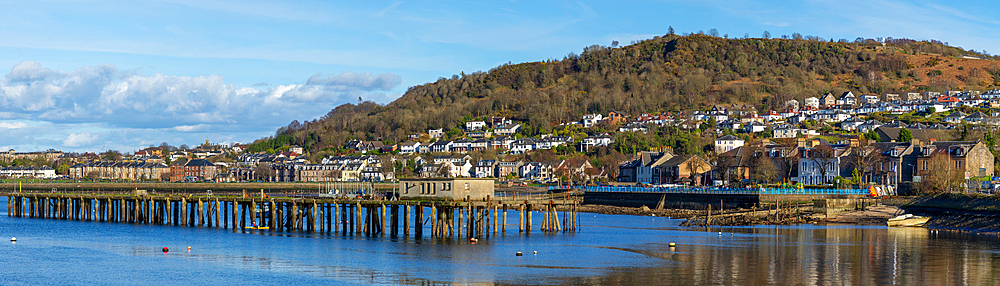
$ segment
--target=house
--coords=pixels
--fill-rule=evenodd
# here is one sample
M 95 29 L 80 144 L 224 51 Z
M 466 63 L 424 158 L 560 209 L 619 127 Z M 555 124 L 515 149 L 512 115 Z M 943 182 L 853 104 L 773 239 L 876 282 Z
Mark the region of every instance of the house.
M 419 148 L 420 144 L 419 142 L 404 142 L 398 144 L 399 153 L 402 154 L 410 154 L 417 153 Z
M 745 140 L 739 138 L 732 135 L 728 135 L 715 139 L 715 152 L 719 154 L 724 153 L 737 148 L 745 144 Z
M 837 99 L 835 95 L 831 93 L 826 93 L 821 97 L 819 101 L 819 105 L 813 107 L 817 108 L 823 107 L 823 108 L 835 105 L 837 104 Z
M 472 151 L 482 151 L 490 148 L 490 144 L 491 140 L 486 138 L 480 138 L 471 142 L 470 145 L 469 150 Z
M 569 158 L 559 163 L 553 170 L 553 171 L 558 177 L 573 181 L 582 181 L 584 182 L 605 176 L 603 170 L 594 167 L 586 157 L 575 157 L 573 158 Z
M 945 116 L 943 120 L 948 123 L 952 123 L 954 124 L 961 123 L 962 120 L 968 115 L 960 111 L 956 110 L 957 111 L 953 111 L 950 115 Z
M 657 166 L 654 172 L 654 176 L 659 176 L 658 182 L 665 184 L 689 184 L 695 186 L 704 185 L 711 177 L 712 166 L 706 160 L 694 155 L 687 155 L 685 156 L 676 156 Z
M 849 161 L 845 159 L 849 152 L 851 146 L 844 144 L 820 144 L 815 146 L 799 148 L 801 156 L 798 166 L 798 176 L 797 181 L 807 185 L 819 185 L 832 183 L 835 177 L 841 176 L 842 164 L 845 164 Z
M 581 121 L 584 128 L 589 128 L 594 126 L 601 122 L 604 118 L 603 115 L 598 113 L 599 114 L 592 114 L 584 115 L 582 121 Z
M 766 125 L 760 122 L 753 122 L 744 126 L 744 131 L 747 133 L 751 133 L 764 132 L 767 127 Z
M 478 178 L 494 177 L 495 173 L 495 169 L 498 162 L 497 160 L 480 160 L 473 169 L 472 176 Z
M 465 124 L 465 130 L 468 131 L 475 131 L 484 129 L 487 125 L 485 121 L 467 121 Z
M 589 136 L 583 139 L 580 144 L 580 151 L 586 152 L 592 148 L 598 147 L 609 146 L 613 142 L 613 138 L 607 133 L 601 133 L 603 134 Z
M 513 154 L 522 154 L 529 151 L 536 149 L 535 145 L 538 139 L 534 138 L 523 138 L 515 141 L 511 144 L 510 153 Z
M 772 110 L 760 117 L 769 122 L 777 121 L 780 120 L 784 119 L 783 115 L 782 117 L 778 112 Z
M 919 149 L 919 142 L 883 142 L 871 143 L 867 146 L 861 147 L 859 151 L 863 154 L 851 154 L 852 158 L 849 160 L 858 161 L 858 156 L 864 156 L 861 161 L 865 161 L 868 166 L 863 166 L 863 170 L 859 170 L 859 182 L 886 185 L 894 185 L 901 182 L 907 182 L 912 181 L 913 172 L 916 165 L 916 156 L 911 156 L 915 150 Z M 862 166 L 856 166 L 856 168 L 862 168 Z
M 784 105 L 785 108 L 789 108 L 795 110 L 799 109 L 800 107 L 799 101 L 794 99 L 792 99 L 785 102 Z M 817 101 L 818 103 L 818 98 Z
M 739 121 L 730 119 L 731 120 L 728 120 L 717 123 L 717 127 L 719 128 L 733 130 L 737 130 L 741 129 L 741 124 Z
M 636 158 L 619 166 L 619 174 L 617 178 L 618 182 L 631 182 L 651 184 L 659 184 L 659 176 L 654 176 L 653 169 L 661 164 L 674 157 L 674 154 L 666 152 L 644 152 L 639 153 Z
M 489 148 L 497 150 L 510 150 L 511 146 L 515 140 L 511 137 L 507 136 L 502 136 L 494 138 L 490 141 L 490 146 Z
M 857 130 L 859 126 L 865 123 L 864 121 L 856 117 L 853 117 L 846 120 L 840 122 L 840 128 L 845 131 L 853 131 Z
M 494 128 L 494 133 L 498 136 L 510 136 L 515 134 L 520 129 L 521 125 L 516 123 L 514 124 L 508 124 L 500 125 Z
M 982 141 L 931 141 L 929 144 L 920 148 L 917 159 L 915 176 L 931 176 L 947 172 L 953 172 L 957 178 L 972 178 L 976 177 L 989 178 L 994 175 L 994 156 Z M 935 164 L 934 159 L 939 156 L 948 159 L 946 164 Z
M 452 141 L 442 140 L 443 141 L 438 141 L 431 144 L 430 152 L 451 152 L 452 146 L 453 148 L 453 143 Z
M 213 163 L 207 160 L 203 159 L 193 159 L 184 164 L 183 172 L 182 176 L 185 178 L 196 178 L 204 180 L 210 180 L 214 179 L 217 174 L 219 174 L 219 168 Z
M 520 166 L 519 171 L 519 176 L 524 179 L 539 181 L 543 182 L 547 182 L 553 179 L 554 173 L 554 167 L 550 164 L 542 162 L 528 162 Z
M 443 129 L 432 129 L 428 130 L 428 134 L 430 138 L 434 139 L 443 137 L 444 134 Z
M 516 162 L 497 162 L 495 165 L 496 168 L 494 172 L 494 177 L 501 178 L 512 175 L 516 177 L 519 174 L 520 168 L 525 162 L 518 161 Z
M 610 122 L 608 123 L 615 125 L 625 123 L 627 119 L 627 115 L 625 113 L 618 111 L 613 111 L 608 113 L 608 115 L 606 119 Z
M 451 149 L 450 152 L 466 153 L 468 152 L 472 141 L 468 139 L 464 138 L 459 138 L 459 139 L 452 141 Z
M 492 117 L 489 125 L 495 128 L 498 126 L 512 123 L 513 122 L 505 117 Z
M 644 134 L 648 132 L 648 127 L 641 123 L 635 122 L 633 122 L 626 125 L 622 126 L 618 128 L 618 132 L 640 132 Z
M 821 101 L 819 98 L 813 97 L 808 97 L 803 100 L 803 106 L 818 108 L 821 106 Z
M 862 104 L 875 104 L 881 101 L 880 100 L 878 96 L 879 95 L 872 95 L 868 94 L 870 95 L 863 95 L 862 98 Z
M 494 184 L 494 179 L 470 178 L 450 178 L 446 179 L 400 179 L 400 198 L 407 199 L 429 199 L 452 200 L 456 201 L 463 200 L 476 201 L 487 200 L 495 195 Z
M 854 105 L 857 103 L 857 99 L 855 95 L 851 92 L 850 91 L 843 93 L 837 101 L 837 104 L 842 105 Z
M 880 127 L 884 125 L 880 122 L 876 120 L 872 119 L 865 122 L 860 125 L 857 126 L 857 130 L 858 132 L 867 133 Z
M 773 129 L 773 138 L 794 138 L 800 135 L 805 136 L 818 136 L 819 134 L 817 131 L 809 129 L 798 128 L 792 125 L 787 124 L 783 124 Z
M 985 114 L 981 112 L 976 112 L 972 114 L 971 114 L 963 119 L 966 122 L 973 124 L 982 124 L 986 122 L 986 121 L 989 117 Z
M 900 100 L 900 94 L 892 94 L 888 93 L 884 95 L 884 97 L 886 102 L 894 102 Z

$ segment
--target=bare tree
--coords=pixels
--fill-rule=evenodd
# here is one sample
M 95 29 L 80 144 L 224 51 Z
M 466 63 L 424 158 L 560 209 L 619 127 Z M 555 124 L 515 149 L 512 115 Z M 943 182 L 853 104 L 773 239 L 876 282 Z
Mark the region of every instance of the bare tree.
M 857 182 L 862 183 L 867 182 L 863 179 L 867 173 L 870 177 L 875 175 L 875 166 L 883 162 L 885 158 L 880 153 L 881 150 L 874 145 L 868 145 L 853 149 L 854 151 L 852 157 L 855 167 L 862 178 L 856 178 Z
M 821 183 L 828 183 L 828 174 L 836 164 L 838 157 L 835 150 L 829 144 L 822 144 L 813 148 L 809 152 L 811 157 L 816 163 L 820 165 L 819 171 L 821 175 Z
M 962 171 L 955 167 L 954 163 L 946 152 L 942 152 L 933 154 L 926 162 L 927 166 L 927 170 L 923 172 L 922 180 L 918 186 L 923 192 L 945 192 L 949 191 L 956 185 L 962 183 Z

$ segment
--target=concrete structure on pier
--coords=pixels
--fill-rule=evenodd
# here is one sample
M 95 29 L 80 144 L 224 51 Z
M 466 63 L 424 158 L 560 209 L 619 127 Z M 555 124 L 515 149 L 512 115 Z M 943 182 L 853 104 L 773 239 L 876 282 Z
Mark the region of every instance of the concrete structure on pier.
M 401 184 L 400 197 L 404 199 L 413 198 L 447 199 L 459 201 L 462 200 L 477 201 L 491 198 L 494 194 L 494 179 L 482 178 L 425 178 L 421 179 L 400 179 Z

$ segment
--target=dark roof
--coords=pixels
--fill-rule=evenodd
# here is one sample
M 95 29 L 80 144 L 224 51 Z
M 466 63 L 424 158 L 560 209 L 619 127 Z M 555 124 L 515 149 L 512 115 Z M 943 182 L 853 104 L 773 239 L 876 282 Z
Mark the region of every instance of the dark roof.
M 728 141 L 735 140 L 743 140 L 739 138 L 732 135 L 728 135 L 715 139 L 720 141 L 724 140 Z
M 203 159 L 194 159 L 189 161 L 184 165 L 187 166 L 214 166 L 216 165 L 207 160 Z

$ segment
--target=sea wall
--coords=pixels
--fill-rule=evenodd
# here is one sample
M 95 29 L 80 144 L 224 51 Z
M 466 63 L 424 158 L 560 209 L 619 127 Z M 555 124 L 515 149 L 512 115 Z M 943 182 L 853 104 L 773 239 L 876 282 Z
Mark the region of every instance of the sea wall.
M 685 209 L 707 209 L 710 204 L 717 209 L 721 203 L 726 208 L 750 208 L 760 203 L 759 195 L 726 194 L 692 194 L 629 192 L 586 192 L 584 195 L 584 204 L 617 206 L 622 207 L 639 207 L 646 206 L 650 208 L 657 208 L 662 200 L 664 208 Z

